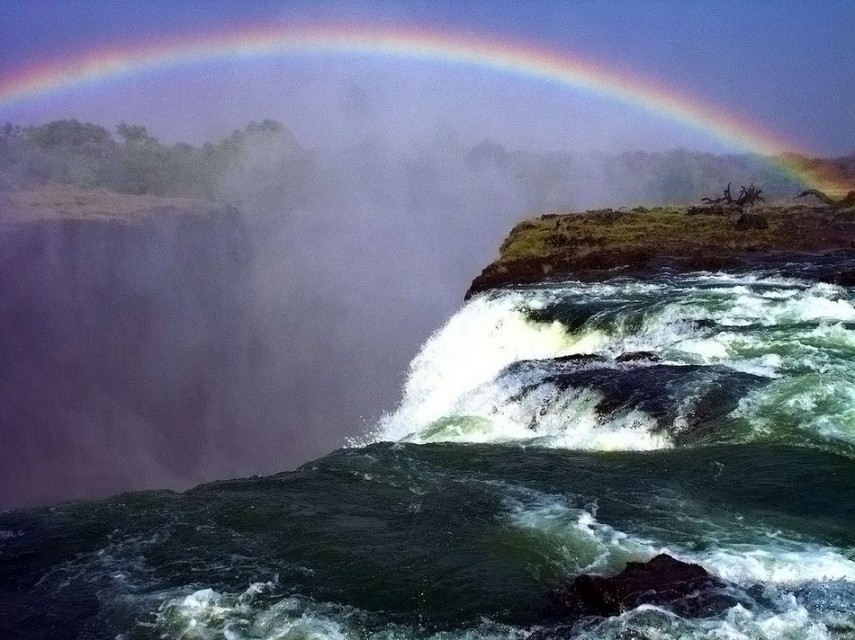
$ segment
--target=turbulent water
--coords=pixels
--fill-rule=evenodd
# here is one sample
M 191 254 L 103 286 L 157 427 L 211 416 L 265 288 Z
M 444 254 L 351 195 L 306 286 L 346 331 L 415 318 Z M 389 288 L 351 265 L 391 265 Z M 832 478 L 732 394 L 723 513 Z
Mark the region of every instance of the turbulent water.
M 625 639 L 855 638 L 855 296 L 845 288 L 815 282 L 791 265 L 787 278 L 773 272 L 673 275 L 504 290 L 476 296 L 430 338 L 412 364 L 399 407 L 356 443 L 291 473 L 205 485 L 183 494 L 150 492 L 0 515 L 0 638 L 364 639 L 601 638 Z M 739 603 L 711 617 L 683 618 L 662 606 L 642 605 L 611 618 L 590 618 L 570 625 L 555 617 L 554 590 L 581 574 L 616 575 L 629 560 L 646 561 L 661 552 L 700 565 L 727 584 Z

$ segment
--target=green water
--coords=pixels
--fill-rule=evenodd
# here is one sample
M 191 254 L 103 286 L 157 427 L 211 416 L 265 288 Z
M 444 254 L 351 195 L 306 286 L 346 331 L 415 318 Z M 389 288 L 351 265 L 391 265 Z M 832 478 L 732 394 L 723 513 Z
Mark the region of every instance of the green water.
M 761 273 L 739 275 L 710 274 L 594 284 L 568 283 L 500 292 L 474 298 L 427 342 L 412 364 L 399 406 L 350 446 L 291 473 L 210 484 L 181 494 L 158 491 L 0 514 L 0 638 L 253 639 L 435 640 L 505 638 L 855 639 L 855 307 L 848 289 Z M 609 619 L 563 620 L 555 614 L 554 590 L 580 574 L 616 575 L 628 561 L 645 561 L 662 552 L 699 565 L 724 582 L 737 605 L 707 618 L 680 618 L 664 607 L 641 606 Z

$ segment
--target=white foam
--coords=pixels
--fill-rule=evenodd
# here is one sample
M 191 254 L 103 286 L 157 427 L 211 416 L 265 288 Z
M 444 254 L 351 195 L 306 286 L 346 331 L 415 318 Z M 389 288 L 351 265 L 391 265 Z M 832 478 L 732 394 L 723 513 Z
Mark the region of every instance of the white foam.
M 658 354 L 664 363 L 726 366 L 737 371 L 774 379 L 811 369 L 824 375 L 849 366 L 850 356 L 855 356 L 855 334 L 841 323 L 855 320 L 855 310 L 845 290 L 828 284 L 812 284 L 784 278 L 764 278 L 750 275 L 702 274 L 682 284 L 621 281 L 595 284 L 568 282 L 542 288 L 491 293 L 473 298 L 429 339 L 411 365 L 398 410 L 384 416 L 369 435 L 350 443 L 358 446 L 372 441 L 536 442 L 544 446 L 590 449 L 652 449 L 672 446 L 666 434 L 650 417 L 635 411 L 602 419 L 594 410 L 594 394 L 583 389 L 558 391 L 548 388 L 524 395 L 516 407 L 506 380 L 495 380 L 499 372 L 516 361 L 595 352 L 612 359 L 625 352 L 650 351 Z M 614 316 L 614 322 L 606 328 L 583 327 L 573 335 L 558 323 L 529 322 L 525 312 L 576 298 L 586 302 L 609 300 L 631 302 L 632 314 Z M 828 437 L 855 439 L 855 411 L 841 410 L 828 415 L 803 416 L 805 427 Z M 811 401 L 827 397 L 822 385 L 787 397 L 794 416 L 812 411 Z M 736 417 L 758 418 L 757 435 L 773 429 L 766 408 L 754 413 L 745 409 L 759 406 L 748 401 Z M 846 383 L 832 383 L 837 394 L 855 407 L 855 386 L 850 393 Z M 648 301 L 643 310 L 635 303 Z M 748 333 L 739 327 L 753 327 Z
M 711 541 L 702 552 L 631 535 L 596 520 L 596 508 L 572 505 L 562 496 L 519 490 L 507 500 L 509 519 L 515 526 L 536 531 L 550 539 L 555 548 L 570 554 L 567 569 L 572 573 L 599 572 L 608 569 L 619 571 L 628 560 L 647 560 L 659 553 L 667 553 L 680 560 L 701 565 L 709 572 L 727 581 L 746 586 L 757 584 L 791 586 L 820 581 L 840 581 L 855 582 L 855 561 L 839 550 L 813 543 L 788 539 L 779 535 L 762 537 L 754 544 Z
M 691 321 L 711 320 L 722 326 L 739 327 L 753 325 L 770 326 L 803 323 L 855 321 L 855 308 L 845 291 L 832 285 L 818 284 L 808 287 L 798 287 L 771 289 L 735 283 L 731 286 L 698 289 L 676 287 L 670 291 L 658 317 L 655 322 L 671 323 L 680 318 Z
M 827 628 L 823 621 L 812 617 L 810 612 L 790 596 L 789 600 L 781 599 L 780 609 L 774 611 L 766 609 L 751 611 L 740 605 L 734 606 L 721 615 L 707 618 L 683 619 L 668 611 L 651 605 L 643 605 L 595 626 L 586 628 L 574 636 L 586 640 L 614 640 L 638 637 L 662 640 L 831 640 L 838 637 Z
M 516 491 L 517 495 L 505 498 L 509 522 L 520 529 L 545 538 L 560 558 L 562 572 L 569 575 L 584 573 L 607 573 L 620 571 L 629 560 L 649 560 L 659 551 L 650 541 L 632 537 L 596 520 L 594 507 L 590 505 L 579 507 L 572 505 L 562 496 L 543 494 L 532 491 Z
M 807 337 L 812 339 L 819 340 L 821 344 L 831 347 L 855 348 L 855 332 L 846 328 L 842 323 L 822 323 L 809 332 Z
M 161 606 L 155 626 L 162 632 L 161 637 L 175 637 L 204 640 L 217 637 L 235 640 L 246 638 L 300 638 L 308 640 L 347 640 L 360 637 L 354 630 L 349 629 L 345 621 L 347 615 L 342 615 L 340 621 L 336 617 L 316 614 L 302 599 L 295 597 L 285 598 L 268 607 L 256 607 L 256 596 L 269 588 L 270 583 L 252 584 L 243 594 L 224 594 L 211 589 L 199 590 L 188 595 L 167 600 Z
M 745 286 L 760 285 L 767 287 L 772 286 L 791 288 L 807 288 L 811 285 L 808 281 L 792 278 L 783 277 L 766 274 L 746 273 L 742 274 L 738 273 L 717 272 L 713 273 L 701 273 L 693 276 L 693 280 L 706 283 L 718 283 L 724 285 L 741 285 Z
M 811 594 L 795 597 L 793 587 L 831 581 L 855 583 L 855 563 L 834 549 L 771 536 L 764 547 L 744 544 L 729 546 L 720 544 L 701 552 L 692 552 L 628 534 L 597 520 L 595 505 L 573 505 L 566 497 L 503 485 L 506 491 L 506 517 L 511 525 L 544 541 L 554 552 L 549 574 L 616 573 L 630 560 L 646 560 L 663 551 L 685 561 L 701 564 L 712 574 L 744 586 L 763 583 L 765 603 L 750 611 L 738 604 L 717 616 L 685 620 L 666 610 L 648 604 L 578 630 L 578 637 L 597 639 L 643 636 L 649 638 L 788 640 L 796 638 L 827 640 L 838 637 L 827 625 L 853 627 L 855 620 L 848 610 L 813 602 Z M 351 607 L 318 602 L 295 595 L 270 602 L 275 583 L 255 583 L 242 593 L 232 594 L 203 589 L 166 600 L 160 608 L 154 630 L 162 637 L 179 637 L 188 640 L 264 638 L 326 640 L 521 640 L 531 631 L 484 620 L 472 627 L 445 631 L 433 635 L 402 625 L 365 625 L 371 615 Z
M 167 600 L 160 608 L 155 628 L 163 638 L 181 638 L 185 640 L 205 640 L 220 638 L 227 640 L 273 639 L 280 640 L 417 640 L 520 640 L 527 635 L 524 630 L 484 620 L 474 627 L 427 635 L 420 631 L 401 625 L 390 625 L 370 630 L 363 624 L 368 614 L 351 607 L 316 602 L 298 596 L 286 597 L 270 605 L 255 596 L 267 590 L 269 583 L 252 584 L 243 594 L 223 594 L 210 589 L 203 589 L 188 595 Z
M 544 287 L 533 287 L 525 291 L 531 296 L 533 308 L 541 308 L 547 304 L 560 300 L 577 298 L 587 300 L 619 299 L 634 298 L 648 296 L 673 289 L 672 285 L 666 283 L 650 281 L 624 280 L 622 281 L 594 282 L 568 281 L 552 283 Z
M 507 293 L 502 295 L 477 297 L 471 300 L 428 340 L 411 364 L 400 407 L 392 414 L 382 418 L 374 439 L 397 441 L 423 429 L 432 423 L 453 414 L 455 405 L 468 393 L 490 381 L 505 367 L 519 360 L 548 358 L 596 351 L 605 340 L 594 333 L 574 338 L 558 323 L 545 324 L 528 321 L 523 310 L 526 302 L 533 294 Z
M 751 393 L 741 400 L 735 414 L 748 420 L 757 434 L 785 434 L 799 430 L 815 434 L 823 438 L 843 440 L 855 444 L 855 374 L 846 371 L 830 370 L 825 372 L 812 373 L 776 380 L 765 387 Z
M 719 324 L 730 326 L 743 326 L 751 324 L 772 325 L 822 321 L 855 321 L 855 309 L 840 288 L 830 285 L 818 284 L 806 289 L 799 289 L 772 291 L 757 290 L 741 287 L 720 292 L 727 295 L 722 300 L 724 308 L 711 310 L 707 314 L 699 309 L 701 316 L 713 319 Z
M 705 554 L 693 556 L 694 560 L 723 579 L 739 584 L 748 585 L 759 583 L 782 585 L 794 585 L 817 581 L 829 581 L 842 580 L 855 582 L 855 562 L 834 549 L 805 543 L 800 545 L 795 543 L 779 544 L 772 541 L 766 547 L 720 548 Z
M 181 632 L 181 637 L 196 638 L 203 638 L 208 637 L 208 632 L 221 626 L 228 615 L 232 614 L 236 606 L 213 589 L 207 588 L 192 593 L 181 598 L 177 598 L 166 602 L 161 607 L 157 621 L 170 630 Z
M 537 380 L 521 372 L 512 376 L 504 376 L 485 384 L 462 397 L 450 407 L 448 415 L 404 437 L 408 441 L 419 443 L 430 442 L 534 442 L 545 447 L 596 450 L 649 450 L 671 447 L 672 443 L 667 434 L 657 430 L 657 422 L 645 413 L 635 410 L 601 416 L 596 409 L 602 397 L 600 393 L 587 389 L 561 389 L 551 383 L 542 383 L 522 394 L 523 388 Z

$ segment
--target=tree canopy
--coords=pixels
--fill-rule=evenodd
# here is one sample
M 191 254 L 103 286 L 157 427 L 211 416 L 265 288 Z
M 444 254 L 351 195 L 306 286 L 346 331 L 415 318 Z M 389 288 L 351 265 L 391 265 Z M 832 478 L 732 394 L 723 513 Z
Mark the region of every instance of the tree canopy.
M 121 193 L 282 202 L 310 209 L 337 189 L 347 189 L 356 184 L 367 193 L 389 194 L 396 189 L 408 190 L 403 199 L 416 211 L 441 203 L 453 202 L 464 192 L 491 194 L 501 184 L 502 198 L 519 202 L 520 214 L 556 208 L 575 207 L 576 203 L 619 202 L 638 204 L 691 204 L 729 184 L 759 184 L 770 199 L 788 197 L 813 186 L 799 182 L 766 157 L 751 154 L 729 155 L 694 152 L 680 149 L 664 152 L 630 152 L 614 155 L 536 152 L 511 149 L 491 139 L 470 146 L 456 139 L 392 148 L 372 139 L 335 153 L 310 152 L 300 146 L 292 132 L 283 123 L 269 119 L 251 123 L 219 140 L 196 146 L 185 143 L 166 144 L 153 135 L 143 126 L 120 121 L 113 133 L 99 125 L 64 119 L 26 128 L 8 122 L 0 127 L 0 188 L 16 188 L 54 182 L 89 188 L 102 188 Z M 833 159 L 814 159 L 787 156 L 786 163 L 855 182 L 855 156 Z
M 116 126 L 115 135 L 103 126 L 63 119 L 36 126 L 21 127 L 8 122 L 0 127 L 0 172 L 6 187 L 22 187 L 51 182 L 70 184 L 86 188 L 100 187 L 121 193 L 144 194 L 212 198 L 217 196 L 217 183 L 225 169 L 251 144 L 256 144 L 260 138 L 275 139 L 296 147 L 296 140 L 282 123 L 272 120 L 253 122 L 216 143 L 193 146 L 185 143 L 165 144 L 149 134 L 146 127 L 122 122 Z

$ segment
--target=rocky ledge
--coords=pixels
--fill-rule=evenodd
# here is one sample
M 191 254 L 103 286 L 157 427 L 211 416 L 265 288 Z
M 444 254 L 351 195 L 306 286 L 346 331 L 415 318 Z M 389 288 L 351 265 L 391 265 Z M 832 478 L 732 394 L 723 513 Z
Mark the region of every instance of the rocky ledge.
M 738 604 L 751 610 L 754 603 L 752 597 L 710 574 L 699 565 L 683 562 L 665 554 L 660 554 L 646 562 L 629 562 L 623 571 L 611 577 L 584 574 L 561 586 L 552 594 L 553 604 L 547 615 L 548 622 L 528 636 L 526 640 L 568 640 L 572 638 L 589 637 L 584 628 L 605 618 L 621 615 L 643 605 L 665 608 L 684 618 L 703 618 L 718 615 Z M 645 636 L 633 634 L 624 637 L 645 640 Z
M 698 565 L 683 562 L 665 554 L 661 554 L 646 562 L 629 562 L 623 572 L 611 577 L 581 574 L 554 594 L 566 618 L 577 620 L 587 617 L 606 617 L 615 616 L 644 604 L 667 607 L 682 617 L 704 617 L 718 614 L 739 602 L 728 590 L 727 585 L 708 573 Z
M 491 289 L 566 279 L 597 280 L 619 275 L 643 276 L 662 266 L 682 271 L 736 269 L 761 264 L 783 264 L 801 256 L 836 252 L 855 258 L 855 206 L 818 206 L 784 203 L 752 207 L 748 210 L 718 206 L 674 207 L 593 210 L 582 213 L 552 213 L 518 223 L 501 246 L 499 258 L 485 269 L 472 283 L 466 297 Z M 821 278 L 844 284 L 855 283 L 855 272 L 836 271 Z

